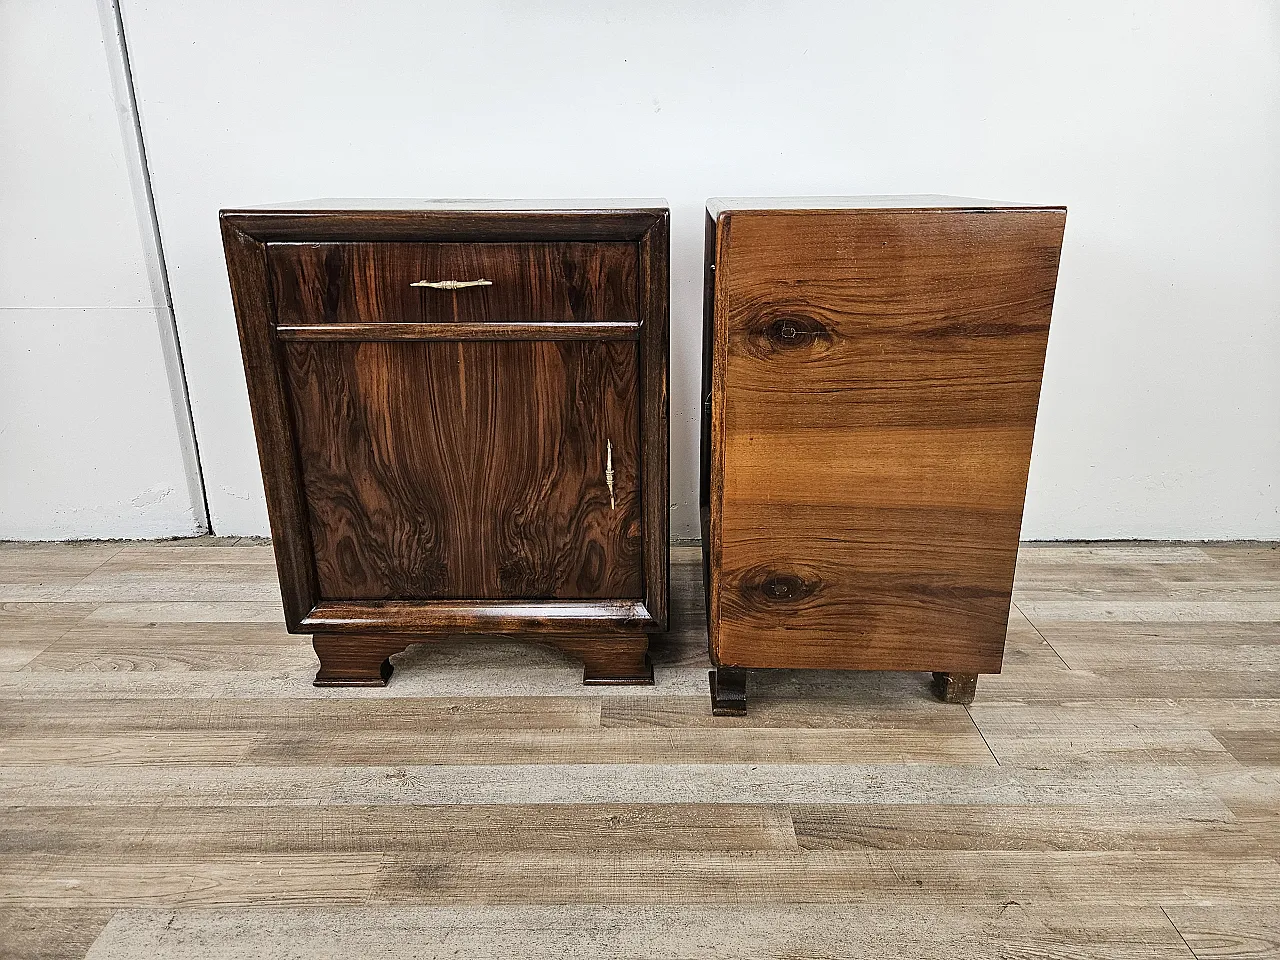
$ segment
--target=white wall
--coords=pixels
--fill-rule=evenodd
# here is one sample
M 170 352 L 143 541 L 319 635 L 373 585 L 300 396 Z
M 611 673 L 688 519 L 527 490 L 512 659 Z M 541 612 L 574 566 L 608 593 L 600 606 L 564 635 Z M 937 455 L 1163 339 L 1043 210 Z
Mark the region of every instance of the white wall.
M 163 4 L 124 0 L 125 21 L 216 532 L 250 534 L 268 529 L 216 221 L 218 207 L 328 196 L 667 196 L 673 205 L 673 534 L 694 535 L 703 199 L 711 195 L 943 192 L 1070 205 L 1070 213 L 1024 531 L 1026 537 L 1280 537 L 1280 45 L 1275 4 L 1262 0 L 1093 0 L 1055 4 L 1008 2 L 801 3 L 566 0 L 300 2 L 233 0 Z
M 0 539 L 124 538 L 192 535 L 203 530 L 203 499 L 189 449 L 186 398 L 175 394 L 163 331 L 173 329 L 145 201 L 134 194 L 142 171 L 132 149 L 128 101 L 117 94 L 111 9 L 69 0 L 1 0 L 0 5 Z

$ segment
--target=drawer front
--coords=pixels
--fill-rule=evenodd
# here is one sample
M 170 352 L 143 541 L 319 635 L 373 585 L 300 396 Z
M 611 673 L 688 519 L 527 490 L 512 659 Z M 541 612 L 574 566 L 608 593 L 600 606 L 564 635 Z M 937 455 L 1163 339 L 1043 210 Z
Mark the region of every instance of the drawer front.
M 639 315 L 638 276 L 639 246 L 622 242 L 473 243 L 271 243 L 267 248 L 278 325 L 385 323 L 637 322 Z

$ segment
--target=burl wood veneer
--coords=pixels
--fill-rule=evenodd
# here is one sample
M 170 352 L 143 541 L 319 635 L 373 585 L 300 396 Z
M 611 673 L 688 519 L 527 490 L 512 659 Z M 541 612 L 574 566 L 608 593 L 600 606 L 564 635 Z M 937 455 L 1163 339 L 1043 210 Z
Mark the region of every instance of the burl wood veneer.
M 1000 672 L 1035 421 L 1066 210 L 940 197 L 714 200 L 708 203 L 701 498 L 714 709 L 722 714 L 746 711 L 746 667 L 933 671 L 938 695 L 953 702 L 971 702 L 978 674 Z
M 363 202 L 338 201 L 222 212 L 221 221 L 288 627 L 314 636 L 321 685 L 384 685 L 392 671 L 388 657 L 416 642 L 452 634 L 513 635 L 555 645 L 585 662 L 584 682 L 652 683 L 646 634 L 666 629 L 668 572 L 667 467 L 668 211 L 661 203 L 617 201 L 551 208 L 531 202 L 422 202 L 384 210 Z

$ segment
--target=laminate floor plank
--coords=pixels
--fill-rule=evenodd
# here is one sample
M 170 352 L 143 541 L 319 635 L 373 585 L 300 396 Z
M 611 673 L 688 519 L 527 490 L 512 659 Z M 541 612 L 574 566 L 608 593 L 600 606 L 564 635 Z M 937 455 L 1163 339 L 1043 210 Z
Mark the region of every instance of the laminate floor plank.
M 632 728 L 601 730 L 590 733 L 580 729 L 390 730 L 354 731 L 346 735 L 321 731 L 264 736 L 210 731 L 199 732 L 89 735 L 57 738 L 12 736 L 0 745 L 0 766 L 42 764 L 227 764 L 242 759 L 251 764 L 276 765 L 360 766 L 381 763 L 416 765 L 449 764 L 555 764 L 822 763 L 942 763 L 995 764 L 981 734 L 971 726 L 958 735 L 927 730 L 880 728 L 864 730 L 841 728 L 710 730 L 696 728 L 647 730 Z M 1210 738 L 1219 753 L 1227 756 L 1222 746 Z
M 1252 907 L 1235 903 L 1198 905 L 1169 905 L 1164 911 L 1197 960 L 1275 960 L 1280 957 L 1280 912 L 1265 907 Z
M 0 905 L 0 957 L 4 960 L 81 960 L 107 924 L 113 913 L 110 908 L 87 908 L 72 906 L 42 907 Z
M 275 559 L 273 549 L 269 542 L 247 545 L 237 542 L 218 544 L 219 549 L 212 549 L 204 545 L 198 545 L 199 541 L 217 538 L 197 538 L 197 545 L 187 541 L 156 543 L 130 543 L 123 545 L 113 557 L 109 569 L 148 569 L 162 572 L 175 565 L 210 565 L 255 566 L 267 567 L 269 579 L 275 578 Z M 254 577 L 261 574 L 255 571 Z
M 1209 852 L 1221 857 L 1256 856 L 1259 852 L 1256 836 L 1236 817 L 1227 813 L 1217 820 L 1196 812 L 1154 806 L 1130 807 L 1087 806 L 1068 804 L 937 804 L 903 805 L 888 804 L 796 805 L 789 808 L 799 848 L 809 850 L 962 850 L 1118 852 L 1133 851 Z
M 1234 765 L 1236 760 L 1211 732 L 1172 705 L 1147 703 L 1082 701 L 1051 704 L 1039 703 L 974 703 L 968 710 L 999 763 L 1032 768 L 1068 763 L 1148 762 L 1165 765 Z
M 1274 670 L 1227 669 L 1223 670 L 1139 669 L 1118 668 L 1114 669 L 1066 670 L 1031 667 L 1020 670 L 1010 670 L 998 675 L 980 676 L 978 700 L 984 702 L 1011 700 L 1060 702 L 1071 700 L 1174 700 L 1215 698 L 1226 700 L 1280 700 L 1280 678 Z
M 22 543 L 0 542 L 0 602 L 49 601 L 64 599 L 66 593 L 115 555 L 122 547 L 117 543 Z
M 273 567 L 264 564 L 182 563 L 167 565 L 158 563 L 136 564 L 118 562 L 113 558 L 65 589 L 60 598 L 75 601 L 136 603 L 161 601 L 210 602 L 279 601 L 280 591 Z
M 1030 570 L 1044 566 L 1059 568 L 1081 565 L 1121 566 L 1126 565 L 1144 566 L 1169 564 L 1208 563 L 1214 558 L 1211 552 L 1214 548 L 1204 544 L 1183 544 L 1154 541 L 1145 543 L 1035 542 L 1020 543 L 1017 561 L 1019 575 L 1023 576 Z
M 777 689 L 772 688 L 752 699 L 748 715 L 741 717 L 714 717 L 708 710 L 705 696 L 619 696 L 601 700 L 601 722 L 604 727 L 631 730 L 663 729 L 766 730 L 787 729 L 796 730 L 829 729 L 884 731 L 891 736 L 906 730 L 941 738 L 966 738 L 977 732 L 972 720 L 964 710 L 948 709 L 934 702 L 918 698 L 884 698 L 832 695 L 830 691 L 802 697 L 781 695 Z
M 1006 851 L 852 851 L 803 851 L 797 854 L 672 852 L 634 853 L 588 857 L 557 854 L 478 854 L 462 858 L 389 856 L 378 878 L 376 897 L 385 901 L 429 904 L 566 903 L 917 903 L 1074 903 L 1086 910 L 1093 905 L 1194 903 L 1207 899 L 1231 898 L 1280 911 L 1280 865 L 1268 857 L 1217 857 L 1210 853 Z
M 0 602 L 0 671 L 22 670 L 38 655 L 80 623 L 97 607 L 94 603 L 28 602 Z
M 340 904 L 369 900 L 385 859 L 380 855 L 348 854 L 338 857 L 322 854 L 229 854 L 206 858 L 127 857 L 110 853 L 100 856 L 61 856 L 42 853 L 0 863 L 0 905 L 56 907 L 73 898 L 78 904 L 99 908 L 152 905 Z
M 281 960 L 305 955 L 316 960 L 442 960 L 460 958 L 543 960 L 686 960 L 690 958 L 750 957 L 771 960 L 842 958 L 849 960 L 922 960 L 936 958 L 1114 958 L 1118 960 L 1189 960 L 1192 954 L 1159 908 L 1100 908 L 1087 914 L 1068 908 L 985 903 L 954 905 L 790 904 L 643 906 L 571 905 L 344 907 L 321 909 L 119 910 L 89 954 L 90 960 L 206 960 L 215 944 L 219 960 Z
M 749 763 L 772 764 L 817 763 L 958 763 L 995 765 L 982 735 L 972 725 L 944 730 L 936 726 L 919 729 L 903 726 L 899 728 L 749 728 L 612 728 L 593 731 L 573 730 L 398 731 L 371 736 L 362 731 L 347 735 L 301 734 L 292 739 L 265 738 L 254 741 L 245 757 L 249 762 L 271 765 L 317 764 L 330 765 L 407 764 L 630 764 Z M 1226 756 L 1222 746 L 1206 735 L 1218 752 Z
M 721 762 L 696 764 L 524 764 L 388 766 L 263 765 L 185 766 L 146 764 L 133 767 L 42 763 L 8 765 L 0 779 L 0 806 L 20 806 L 47 797 L 62 806 L 156 804 L 202 806 L 218 804 L 303 806 L 318 804 L 470 804 L 654 803 L 700 804 L 889 803 L 1030 804 L 1174 808 L 1218 821 L 1227 813 L 1233 780 L 1215 778 L 1221 767 L 1194 768 L 1143 763 L 1087 765 L 1071 764 L 1037 769 L 989 764 L 854 764 L 820 763 L 770 764 Z
M 1173 622 L 1196 623 L 1274 623 L 1280 620 L 1280 601 L 1220 600 L 1181 600 L 1144 597 L 1140 599 L 1071 599 L 1033 600 L 1017 598 L 1017 605 L 1033 624 L 1038 626 L 1045 621 L 1074 621 L 1078 623 L 1158 623 Z
M 85 620 L 91 623 L 122 623 L 126 624 L 177 623 L 256 623 L 279 624 L 283 622 L 279 600 L 197 600 L 184 595 L 179 599 L 164 601 L 134 601 L 115 600 L 96 603 L 96 609 Z M 181 593 L 176 587 L 172 592 Z
M 110 765 L 128 766 L 153 764 L 210 766 L 231 764 L 245 756 L 252 747 L 253 738 L 242 734 L 210 733 L 165 733 L 99 736 L 89 735 L 19 737 L 11 735 L 0 742 L 0 769 L 14 765 L 65 764 L 73 763 L 87 767 Z
M 600 726 L 600 699 L 579 697 L 427 698 L 364 698 L 337 700 L 208 699 L 164 700 L 97 698 L 30 698 L 12 703 L 0 717 L 0 733 L 110 736 L 160 732 L 196 734 L 202 732 L 239 733 L 266 739 L 303 737 L 307 735 L 364 734 L 372 738 L 387 733 L 429 730 L 519 730 L 593 728 Z
M 17 807 L 0 809 L 0 854 L 11 859 L 51 852 L 63 857 L 100 857 L 118 854 L 135 860 L 145 857 L 194 859 L 243 854 L 349 854 L 402 853 L 565 852 L 588 856 L 597 851 L 625 852 L 638 849 L 732 851 L 796 851 L 798 841 L 786 806 L 715 804 L 568 804 L 419 806 L 411 804 L 279 806 L 159 806 Z
M 73 626 L 31 660 L 25 668 L 30 671 L 53 672 L 121 672 L 163 670 L 257 670 L 286 669 L 297 662 L 303 652 L 299 637 L 288 634 L 280 624 L 237 623 L 227 624 L 195 623 L 154 623 L 105 626 L 101 624 L 81 622 Z

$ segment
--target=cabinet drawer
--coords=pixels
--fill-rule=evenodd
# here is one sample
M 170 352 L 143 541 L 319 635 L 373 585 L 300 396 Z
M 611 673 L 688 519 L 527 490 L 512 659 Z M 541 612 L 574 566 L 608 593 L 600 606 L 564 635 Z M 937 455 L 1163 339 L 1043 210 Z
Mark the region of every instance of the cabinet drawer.
M 639 320 L 638 245 L 624 242 L 447 243 L 364 242 L 360 243 L 270 243 L 267 248 L 277 323 L 282 326 L 375 323 L 634 323 Z M 481 280 L 486 284 L 449 288 L 449 281 L 466 283 Z M 416 285 L 422 282 L 447 284 L 444 288 Z

